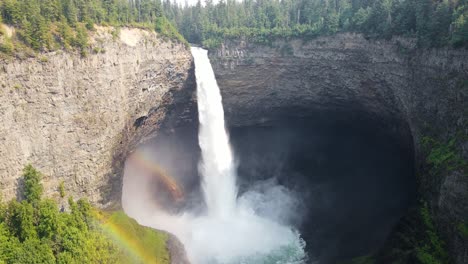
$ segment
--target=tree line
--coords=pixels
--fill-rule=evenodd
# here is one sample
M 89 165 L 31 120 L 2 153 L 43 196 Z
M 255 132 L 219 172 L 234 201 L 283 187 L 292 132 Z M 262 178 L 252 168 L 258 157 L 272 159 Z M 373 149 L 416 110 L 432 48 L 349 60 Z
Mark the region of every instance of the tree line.
M 187 40 L 192 43 L 202 44 L 206 46 L 216 46 L 225 38 L 244 36 L 259 42 L 267 42 L 277 37 L 295 37 L 308 38 L 340 32 L 357 32 L 366 34 L 368 37 L 387 38 L 397 35 L 416 37 L 420 46 L 432 47 L 436 46 L 452 45 L 456 47 L 468 47 L 468 0 L 245 0 L 241 1 L 231 0 L 222 0 L 215 4 L 210 0 L 204 4 L 199 0 L 197 4 L 193 6 L 175 4 L 169 0 L 164 0 L 163 7 L 166 16 L 172 21 Z
M 82 50 L 87 49 L 88 39 L 88 30 L 94 30 L 94 24 L 118 26 L 133 26 L 151 28 L 167 36 L 181 39 L 176 31 L 163 15 L 161 2 L 157 0 L 0 0 L 0 22 L 15 26 L 19 40 L 27 46 L 35 50 L 46 51 L 62 48 L 78 48 Z M 7 52 L 11 52 L 13 48 L 10 40 L 5 39 L 0 50 Z M 5 36 L 5 32 L 0 30 L 0 35 Z

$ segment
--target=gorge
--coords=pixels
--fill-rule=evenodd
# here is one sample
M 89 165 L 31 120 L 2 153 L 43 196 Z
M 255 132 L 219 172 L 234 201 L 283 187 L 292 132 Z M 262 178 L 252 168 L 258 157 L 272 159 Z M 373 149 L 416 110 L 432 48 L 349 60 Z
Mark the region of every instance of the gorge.
M 268 45 L 253 44 L 244 39 L 226 40 L 221 48 L 209 50 L 209 56 L 222 94 L 227 126 L 239 167 L 239 193 L 245 193 L 255 181 L 258 192 L 269 190 L 265 185 L 278 184 L 299 197 L 299 204 L 294 200 L 283 199 L 283 206 L 290 209 L 289 218 L 279 220 L 291 223 L 301 230 L 311 256 L 325 262 L 351 258 L 375 252 L 381 248 L 399 220 L 416 201 L 416 191 L 429 202 L 437 228 L 447 245 L 455 263 L 465 263 L 468 257 L 468 241 L 456 227 L 468 219 L 468 179 L 463 169 L 458 168 L 432 175 L 423 142 L 428 137 L 444 143 L 457 136 L 456 147 L 463 159 L 467 159 L 466 133 L 468 62 L 468 52 L 449 48 L 420 49 L 409 39 L 369 40 L 358 34 L 343 33 L 307 41 L 295 40 L 276 41 Z M 47 54 L 48 61 L 5 61 L 0 72 L 2 124 L 1 132 L 2 150 L 1 187 L 4 198 L 13 198 L 19 185 L 17 181 L 22 167 L 28 162 L 44 171 L 46 192 L 53 193 L 59 182 L 64 181 L 68 192 L 79 197 L 87 196 L 94 204 L 109 208 L 121 206 L 124 162 L 140 145 L 164 151 L 154 153 L 163 170 L 167 170 L 184 192 L 184 201 L 200 202 L 201 190 L 197 168 L 200 152 L 197 139 L 198 121 L 193 60 L 187 47 L 167 41 L 135 29 L 122 30 L 120 38 L 114 41 L 110 33 L 103 28 L 95 43 L 106 49 L 106 55 L 92 54 L 87 58 L 69 54 Z M 271 214 L 275 207 L 261 207 L 259 202 L 259 214 Z M 182 203 L 169 207 L 176 212 L 191 205 Z M 268 195 L 281 195 L 274 189 Z M 146 197 L 151 200 L 162 198 Z

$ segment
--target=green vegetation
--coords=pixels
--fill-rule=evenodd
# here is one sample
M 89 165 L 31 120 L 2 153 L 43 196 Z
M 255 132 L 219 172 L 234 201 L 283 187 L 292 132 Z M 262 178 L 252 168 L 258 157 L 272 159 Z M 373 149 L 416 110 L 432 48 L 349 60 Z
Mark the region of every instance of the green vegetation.
M 420 209 L 420 216 L 424 225 L 425 229 L 425 235 L 423 240 L 416 248 L 416 255 L 418 260 L 423 264 L 428 264 L 449 263 L 449 258 L 448 254 L 445 249 L 445 245 L 444 243 L 437 234 L 430 211 L 426 203 L 423 203 Z
M 12 39 L 6 36 L 4 30 L 0 28 L 0 53 L 11 54 L 21 51 L 29 55 L 34 54 L 29 49 L 37 51 L 47 51 L 59 49 L 79 49 L 84 56 L 88 53 L 88 32 L 94 30 L 94 25 L 131 26 L 157 30 L 161 35 L 187 44 L 184 37 L 191 42 L 211 47 L 218 47 L 225 38 L 245 37 L 252 41 L 267 44 L 277 38 L 289 38 L 296 37 L 307 39 L 322 35 L 334 34 L 338 32 L 359 32 L 374 38 L 389 38 L 396 35 L 416 37 L 420 46 L 426 47 L 450 45 L 468 48 L 468 0 L 453 1 L 409 0 L 345 0 L 333 1 L 311 0 L 224 0 L 215 4 L 210 0 L 203 6 L 200 0 L 196 6 L 180 6 L 169 0 L 136 0 L 132 1 L 122 0 L 1 0 L 0 5 L 0 22 L 15 26 L 17 33 Z
M 64 181 L 61 181 L 59 185 L 59 193 L 61 198 L 64 198 L 66 194 L 65 193 Z
M 43 187 L 40 183 L 42 177 L 40 173 L 31 166 L 33 165 L 28 165 L 24 168 L 23 172 L 24 186 L 24 195 L 26 199 L 29 203 L 37 203 L 39 202 L 43 192 Z
M 10 55 L 11 55 L 14 49 L 13 43 L 12 42 L 10 38 L 5 37 L 4 41 L 1 43 L 0 44 L 0 52 Z
M 62 264 L 81 263 L 169 263 L 169 257 L 166 247 L 167 235 L 148 228 L 138 225 L 136 221 L 130 218 L 120 211 L 116 212 L 103 212 L 93 208 L 86 200 L 81 199 L 75 202 L 71 197 L 68 199 L 69 213 L 59 209 L 58 205 L 54 200 L 41 198 L 43 188 L 40 182 L 42 175 L 29 164 L 24 170 L 24 200 L 20 201 L 13 200 L 7 203 L 0 202 L 0 263 L 57 263 Z
M 403 218 L 395 229 L 381 253 L 377 254 L 375 263 L 390 263 L 413 264 L 447 264 L 452 263 L 443 240 L 438 235 L 430 209 L 426 202 L 421 202 L 418 206 L 414 208 Z
M 45 1 L 39 0 L 1 0 L 0 5 L 0 22 L 14 26 L 18 33 L 12 38 L 7 37 L 4 31 L 0 30 L 0 51 L 7 54 L 12 54 L 16 52 L 24 52 L 34 54 L 27 49 L 38 51 L 49 51 L 62 48 L 69 49 L 77 49 L 81 51 L 82 55 L 86 55 L 88 47 L 88 32 L 94 30 L 94 24 L 109 25 L 116 27 L 125 26 L 141 27 L 155 30 L 164 36 L 186 43 L 183 38 L 171 24 L 166 22 L 160 2 L 152 0 L 137 0 L 133 1 L 121 0 L 49 0 Z
M 438 234 L 430 208 L 426 202 L 421 202 L 418 207 L 413 209 L 401 222 L 394 233 L 393 237 L 390 239 L 383 256 L 378 256 L 382 263 L 411 263 L 428 264 L 453 263 L 448 254 L 444 242 Z M 423 193 L 432 188 L 431 186 L 437 186 L 444 176 L 454 172 L 460 172 L 464 175 L 467 168 L 467 162 L 462 157 L 460 143 L 465 141 L 466 136 L 462 133 L 454 133 L 453 136 L 446 140 L 437 139 L 429 136 L 425 136 L 421 138 L 422 156 L 425 157 L 423 170 L 420 174 L 419 181 L 420 192 Z M 454 223 L 454 231 L 458 231 L 461 237 L 465 237 L 468 233 L 468 229 L 465 222 L 461 223 Z M 430 134 L 430 129 L 425 133 Z
M 457 224 L 457 229 L 463 238 L 468 239 L 468 223 L 464 222 Z
M 226 38 L 245 37 L 252 41 L 263 43 L 269 43 L 274 39 L 279 37 L 283 38 L 298 37 L 307 39 L 321 35 L 333 34 L 339 32 L 361 32 L 370 37 L 387 38 L 396 35 L 410 36 L 418 38 L 420 46 L 435 46 L 452 45 L 458 47 L 468 47 L 468 7 L 467 0 L 456 1 L 406 0 L 342 0 L 334 1 L 312 0 L 246 0 L 240 1 L 226 0 L 213 4 L 213 0 L 208 0 L 204 7 L 199 0 L 198 5 L 181 7 L 165 0 L 163 5 L 166 16 L 176 25 L 188 41 L 211 47 L 217 46 Z
M 41 56 L 39 59 L 40 62 L 45 63 L 49 61 L 48 57 L 44 56 Z
M 436 175 L 456 170 L 466 170 L 468 163 L 463 158 L 459 152 L 456 147 L 457 138 L 453 138 L 446 143 L 441 143 L 441 142 L 430 137 L 423 137 L 422 141 L 422 145 L 424 149 L 427 154 L 427 163 L 431 166 L 430 175 Z
M 143 258 L 145 264 L 152 260 L 157 260 L 157 263 L 170 263 L 170 258 L 166 246 L 167 234 L 156 232 L 150 228 L 141 226 L 133 219 L 129 218 L 123 211 L 117 211 L 110 215 L 107 215 L 103 226 L 109 230 L 111 230 L 113 235 L 116 231 L 114 230 L 124 231 L 126 234 L 119 234 L 125 237 L 125 243 L 131 243 L 133 248 L 144 249 L 144 252 L 140 252 L 140 255 L 134 255 L 135 252 L 128 251 L 123 253 L 120 258 L 121 262 L 119 263 L 139 263 L 143 260 L 139 258 Z M 128 250 L 127 245 L 126 245 L 121 248 Z

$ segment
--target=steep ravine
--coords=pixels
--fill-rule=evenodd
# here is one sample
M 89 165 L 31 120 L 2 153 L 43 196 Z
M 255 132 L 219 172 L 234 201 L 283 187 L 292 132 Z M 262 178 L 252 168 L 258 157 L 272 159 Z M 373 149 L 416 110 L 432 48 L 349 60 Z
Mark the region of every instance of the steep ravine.
M 441 49 L 419 50 L 413 40 L 396 38 L 390 41 L 380 40 L 368 40 L 358 34 L 339 34 L 331 37 L 321 37 L 308 41 L 295 40 L 274 42 L 261 45 L 242 40 L 225 41 L 221 48 L 210 51 L 210 56 L 223 97 L 228 124 L 233 127 L 267 124 L 283 118 L 317 116 L 326 117 L 327 113 L 349 113 L 342 117 L 348 120 L 353 119 L 353 113 L 361 113 L 370 119 L 381 123 L 383 128 L 395 135 L 409 133 L 413 140 L 416 177 L 422 197 L 430 202 L 436 222 L 436 226 L 448 244 L 448 248 L 456 263 L 466 263 L 468 259 L 468 241 L 455 226 L 468 220 L 468 177 L 460 170 L 443 171 L 436 175 L 429 175 L 428 153 L 423 150 L 423 138 L 428 137 L 444 142 L 457 137 L 456 149 L 465 161 L 468 157 L 467 136 L 468 52 L 461 50 Z M 411 140 L 405 143 L 411 148 Z

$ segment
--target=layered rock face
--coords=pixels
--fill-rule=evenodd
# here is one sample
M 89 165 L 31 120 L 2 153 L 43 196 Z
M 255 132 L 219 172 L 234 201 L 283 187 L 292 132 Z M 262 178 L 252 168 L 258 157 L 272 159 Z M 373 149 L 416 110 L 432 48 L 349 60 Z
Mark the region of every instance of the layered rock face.
M 294 40 L 273 42 L 267 45 L 254 44 L 247 41 L 226 41 L 220 49 L 210 51 L 210 57 L 223 97 L 228 123 L 232 126 L 259 124 L 290 116 L 306 116 L 314 114 L 346 111 L 366 115 L 375 120 L 381 120 L 384 127 L 402 134 L 408 126 L 414 142 L 417 176 L 426 173 L 427 163 L 422 147 L 422 138 L 428 136 L 442 140 L 447 140 L 461 133 L 466 141 L 458 146 L 465 161 L 468 157 L 466 137 L 467 131 L 468 63 L 468 51 L 444 49 L 422 50 L 417 48 L 414 41 L 396 38 L 390 41 L 366 40 L 363 36 L 354 34 L 339 34 L 334 36 L 317 38 L 309 41 Z M 450 250 L 457 263 L 466 263 L 468 259 L 468 242 L 456 228 L 456 223 L 466 222 L 468 218 L 468 177 L 458 170 L 432 178 L 424 176 L 418 179 L 423 196 L 431 202 L 438 228 L 449 245 Z M 385 127 L 385 122 L 393 125 Z
M 191 118 L 186 112 L 191 110 L 194 89 L 193 62 L 189 49 L 183 45 L 159 37 L 154 33 L 137 29 L 123 28 L 117 38 L 113 28 L 98 28 L 91 38 L 91 44 L 94 52 L 85 57 L 70 53 L 54 52 L 23 60 L 6 60 L 1 62 L 0 71 L 0 160 L 0 187 L 4 199 L 14 198 L 21 187 L 20 177 L 24 166 L 29 163 L 44 173 L 43 180 L 46 196 L 58 195 L 57 188 L 63 180 L 66 193 L 76 198 L 86 197 L 95 204 L 107 207 L 120 202 L 122 170 L 125 157 L 136 145 L 152 135 L 162 124 L 176 118 L 177 123 L 190 122 Z

